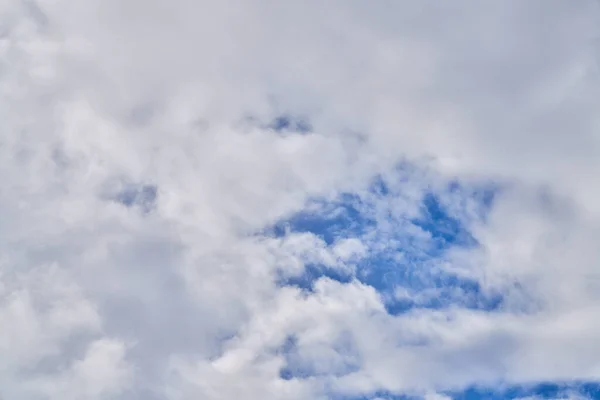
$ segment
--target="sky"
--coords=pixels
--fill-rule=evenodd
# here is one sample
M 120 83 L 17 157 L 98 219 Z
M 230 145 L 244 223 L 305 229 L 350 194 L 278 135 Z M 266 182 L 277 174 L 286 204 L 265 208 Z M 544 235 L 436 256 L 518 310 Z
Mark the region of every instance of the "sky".
M 0 398 L 30 400 L 573 400 L 600 399 L 600 154 L 600 3 L 594 0 L 317 1 L 233 0 L 0 0 Z

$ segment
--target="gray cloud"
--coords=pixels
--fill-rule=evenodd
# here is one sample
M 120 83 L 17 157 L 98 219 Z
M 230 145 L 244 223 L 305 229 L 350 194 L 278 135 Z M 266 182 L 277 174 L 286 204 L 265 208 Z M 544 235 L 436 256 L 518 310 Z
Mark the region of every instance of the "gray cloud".
M 599 379 L 597 310 L 598 170 L 598 46 L 600 10 L 595 1 L 410 2 L 311 1 L 290 3 L 262 0 L 240 2 L 103 0 L 80 2 L 43 0 L 0 3 L 0 218 L 0 396 L 8 398 L 302 399 L 327 398 L 331 393 L 362 394 L 381 390 L 434 395 L 478 383 Z M 362 192 L 376 173 L 388 178 L 398 161 L 408 161 L 436 187 L 454 180 L 503 182 L 509 188 L 498 197 L 486 221 L 471 221 L 470 228 L 481 247 L 453 251 L 438 265 L 506 294 L 506 309 L 489 313 L 466 309 L 422 310 L 396 316 L 387 315 L 379 292 L 358 282 L 318 281 L 312 294 L 278 286 L 275 273 L 283 268 L 292 275 L 314 260 L 351 270 L 351 254 L 364 254 L 375 242 L 347 242 L 331 248 L 311 235 L 291 234 L 282 240 L 255 233 L 303 208 L 310 197 L 333 198 L 341 192 Z M 417 178 L 402 182 L 403 201 L 390 206 L 385 196 L 374 197 L 374 208 L 409 214 L 416 208 L 425 184 Z M 308 379 L 280 379 L 287 358 L 278 350 L 291 335 L 299 340 L 297 361 L 320 372 Z M 281 134 L 267 126 L 243 121 L 273 121 L 284 115 L 305 116 L 311 127 L 301 134 Z M 336 350 L 342 336 L 351 348 L 353 368 L 341 374 L 344 357 Z

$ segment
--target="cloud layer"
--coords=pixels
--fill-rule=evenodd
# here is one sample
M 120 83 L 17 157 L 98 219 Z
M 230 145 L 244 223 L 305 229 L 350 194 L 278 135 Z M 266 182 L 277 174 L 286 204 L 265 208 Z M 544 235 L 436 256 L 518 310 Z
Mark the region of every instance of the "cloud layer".
M 596 399 L 600 392 L 600 273 L 600 190 L 596 181 L 600 166 L 600 49 L 600 6 L 593 0 L 471 1 L 294 1 L 89 0 L 81 3 L 58 0 L 0 1 L 0 238 L 0 397 L 8 399 L 351 399 Z

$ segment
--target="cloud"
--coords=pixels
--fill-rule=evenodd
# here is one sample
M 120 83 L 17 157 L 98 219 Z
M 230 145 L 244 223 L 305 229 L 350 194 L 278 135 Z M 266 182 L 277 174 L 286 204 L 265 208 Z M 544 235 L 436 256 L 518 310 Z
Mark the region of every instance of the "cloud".
M 526 387 L 554 381 L 568 395 L 595 396 L 577 389 L 600 380 L 597 259 L 598 224 L 598 47 L 600 9 L 594 0 L 561 1 L 439 2 L 278 1 L 254 0 L 244 2 L 93 0 L 76 4 L 59 0 L 0 2 L 0 221 L 0 398 L 288 399 L 398 397 L 448 398 L 476 387 Z M 546 395 L 507 391 L 508 398 Z
M 43 396 L 53 399 L 75 399 L 83 397 L 94 399 L 104 398 L 110 395 L 123 393 L 130 383 L 132 370 L 123 358 L 125 349 L 122 343 L 112 340 L 98 340 L 91 343 L 83 358 L 74 362 L 69 369 L 54 376 L 46 377 L 35 383 L 42 387 Z

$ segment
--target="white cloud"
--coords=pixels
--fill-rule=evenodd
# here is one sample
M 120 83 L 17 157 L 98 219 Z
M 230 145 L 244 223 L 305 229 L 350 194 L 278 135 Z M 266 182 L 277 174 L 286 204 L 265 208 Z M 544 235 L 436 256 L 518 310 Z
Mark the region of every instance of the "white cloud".
M 75 3 L 56 0 L 0 2 L 0 238 L 0 396 L 26 398 L 125 398 L 290 399 L 327 398 L 331 391 L 356 394 L 379 390 L 427 393 L 459 389 L 468 385 L 600 378 L 597 272 L 599 144 L 597 42 L 600 32 L 600 9 L 595 1 L 461 1 L 446 5 L 431 1 L 360 2 L 190 1 L 91 0 Z M 505 294 L 504 309 L 492 313 L 465 309 L 417 310 L 397 316 L 387 315 L 380 292 L 355 280 L 347 284 L 319 279 L 311 292 L 277 286 L 275 275 L 298 276 L 309 262 L 348 273 L 375 248 L 389 246 L 387 232 L 398 230 L 400 222 L 417 215 L 422 192 L 442 188 L 449 180 L 499 182 L 504 186 L 485 220 L 478 206 L 441 192 L 441 201 L 469 223 L 480 248 L 453 250 L 435 265 L 479 281 L 483 290 Z M 258 232 L 304 208 L 308 198 L 333 199 L 342 192 L 362 193 L 378 225 L 376 232 L 327 244 L 315 235 L 299 232 L 280 238 L 264 237 Z M 123 183 L 157 187 L 156 203 L 148 211 L 116 202 Z M 265 126 L 282 113 L 305 116 L 315 131 L 302 135 L 281 135 Z M 364 194 L 375 173 L 389 180 L 393 196 Z M 311 372 L 308 379 L 282 379 L 279 370 L 290 363 Z M 417 166 L 408 177 L 393 171 L 400 160 Z M 280 349 L 293 336 L 295 353 L 287 359 Z M 407 290 L 405 297 L 436 296 Z M 413 228 L 415 237 L 424 242 L 428 235 Z
M 122 343 L 112 340 L 97 340 L 90 344 L 83 358 L 74 362 L 68 369 L 54 376 L 46 377 L 36 384 L 42 388 L 42 396 L 54 399 L 77 399 L 81 398 L 98 399 L 105 398 L 110 395 L 123 393 L 130 384 L 132 375 L 131 367 L 124 360 L 125 349 Z

